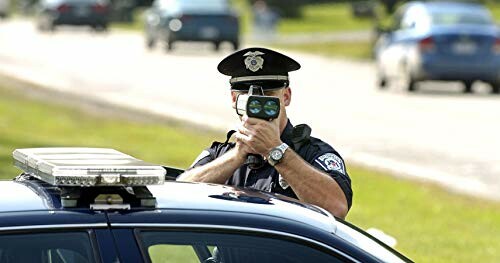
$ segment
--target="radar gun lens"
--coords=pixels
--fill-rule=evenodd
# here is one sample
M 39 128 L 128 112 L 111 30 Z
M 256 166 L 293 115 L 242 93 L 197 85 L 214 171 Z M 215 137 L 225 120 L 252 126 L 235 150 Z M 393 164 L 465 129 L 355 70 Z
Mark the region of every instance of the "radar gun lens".
M 257 114 L 262 111 L 262 104 L 257 100 L 251 100 L 248 105 L 248 111 L 253 114 Z
M 279 111 L 279 105 L 275 102 L 276 101 L 270 100 L 266 102 L 264 106 L 264 111 L 268 116 L 272 117 L 276 116 Z

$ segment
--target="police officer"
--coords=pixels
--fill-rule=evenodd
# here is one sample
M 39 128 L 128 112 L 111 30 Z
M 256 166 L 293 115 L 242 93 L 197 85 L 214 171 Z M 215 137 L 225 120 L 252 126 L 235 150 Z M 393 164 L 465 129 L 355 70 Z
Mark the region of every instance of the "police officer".
M 231 185 L 278 193 L 320 206 L 340 218 L 344 219 L 352 203 L 351 181 L 342 158 L 335 149 L 321 140 L 310 136 L 310 128 L 306 125 L 292 126 L 284 108 L 290 104 L 292 95 L 288 72 L 300 69 L 299 63 L 287 56 L 266 48 L 248 48 L 229 55 L 218 64 L 218 71 L 230 77 L 232 103 L 234 108 L 239 94 L 248 92 L 250 85 L 261 86 L 266 95 L 279 97 L 281 106 L 279 117 L 271 121 L 244 116 L 240 117 L 241 123 L 237 131 L 234 131 L 235 142 L 228 142 L 233 132 L 229 132 L 225 143 L 215 142 L 201 153 L 192 165 L 178 180 L 183 181 L 215 183 Z M 247 157 L 250 153 L 262 156 L 263 163 L 259 165 L 248 163 Z

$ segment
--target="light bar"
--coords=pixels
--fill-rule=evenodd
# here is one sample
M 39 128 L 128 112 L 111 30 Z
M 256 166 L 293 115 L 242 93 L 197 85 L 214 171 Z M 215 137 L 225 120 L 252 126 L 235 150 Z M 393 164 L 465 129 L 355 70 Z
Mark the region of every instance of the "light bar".
M 150 164 L 113 149 L 101 148 L 84 148 L 66 147 L 64 148 L 39 148 L 17 149 L 13 152 L 14 163 L 17 167 L 39 179 L 55 186 L 134 186 L 157 185 L 164 183 L 166 171 L 162 166 Z

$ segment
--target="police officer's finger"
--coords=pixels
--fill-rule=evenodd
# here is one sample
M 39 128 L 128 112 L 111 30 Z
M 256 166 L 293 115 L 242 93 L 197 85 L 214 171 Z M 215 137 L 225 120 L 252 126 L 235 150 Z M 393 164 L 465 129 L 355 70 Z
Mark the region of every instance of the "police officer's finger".
M 248 135 L 253 135 L 253 132 L 247 128 L 243 125 L 240 125 L 238 128 L 238 132 L 245 135 L 250 136 Z
M 239 132 L 238 132 L 234 134 L 236 135 L 235 136 L 236 140 L 242 143 L 247 144 L 251 141 L 251 137 L 247 135 L 243 134 Z
M 258 125 L 264 122 L 266 122 L 266 120 L 262 120 L 258 118 L 248 117 L 244 120 L 245 125 L 246 124 L 251 125 Z

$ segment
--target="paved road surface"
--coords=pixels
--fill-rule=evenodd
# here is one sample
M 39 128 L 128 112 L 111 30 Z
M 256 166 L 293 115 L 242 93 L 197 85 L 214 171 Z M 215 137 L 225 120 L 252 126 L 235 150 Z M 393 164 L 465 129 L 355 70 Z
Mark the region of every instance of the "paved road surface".
M 429 180 L 461 192 L 500 200 L 500 97 L 487 94 L 485 86 L 477 85 L 481 93 L 473 95 L 463 95 L 459 93 L 460 85 L 423 85 L 421 91 L 415 94 L 409 94 L 396 88 L 383 92 L 377 90 L 374 86 L 374 67 L 372 63 L 334 60 L 297 53 L 291 53 L 304 67 L 292 75 L 293 101 L 289 109 L 294 124 L 306 122 L 312 126 L 314 135 L 324 138 L 332 144 L 350 161 L 397 172 L 404 176 Z M 144 49 L 142 36 L 132 33 L 93 34 L 85 30 L 64 29 L 53 34 L 38 35 L 30 22 L 22 21 L 0 22 L 0 72 L 41 84 L 51 88 L 113 103 L 146 110 L 163 115 L 187 118 L 198 124 L 202 123 L 221 129 L 234 127 L 236 121 L 235 114 L 231 111 L 227 79 L 216 71 L 216 65 L 230 50 L 217 53 L 210 51 L 210 46 L 200 45 L 182 45 L 173 53 L 167 54 L 161 49 L 150 52 Z

